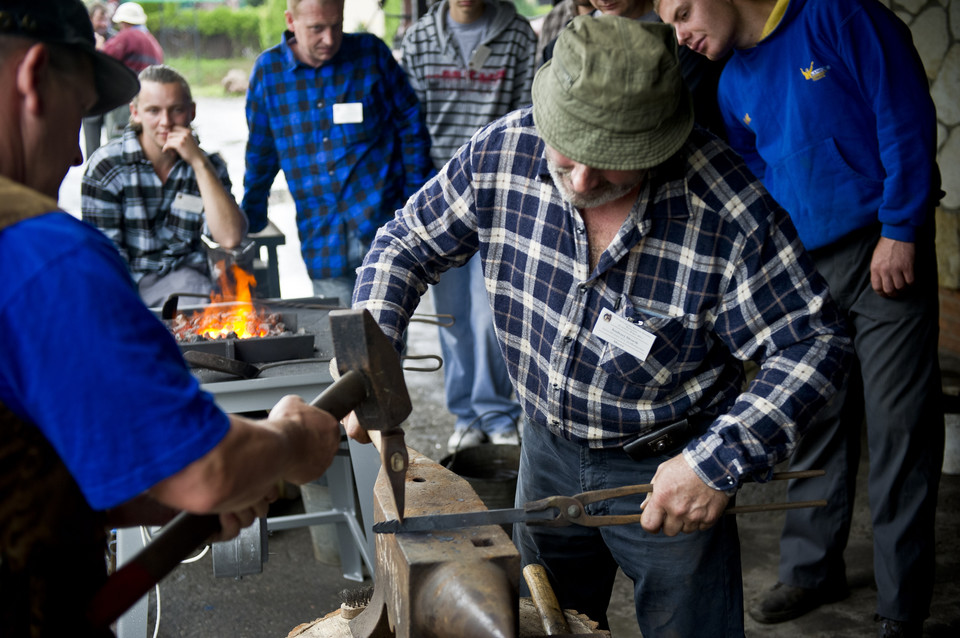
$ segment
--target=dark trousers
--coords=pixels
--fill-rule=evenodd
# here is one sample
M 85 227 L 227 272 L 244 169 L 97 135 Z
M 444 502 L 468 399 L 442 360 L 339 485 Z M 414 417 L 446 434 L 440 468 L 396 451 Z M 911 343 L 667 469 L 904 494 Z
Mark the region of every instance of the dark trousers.
M 735 516 L 722 516 L 717 525 L 706 531 L 672 537 L 647 534 L 639 524 L 593 528 L 573 526 L 555 528 L 514 524 L 513 533 L 523 564 L 540 563 L 546 568 L 561 607 L 584 613 L 607 629 L 606 614 L 618 565 L 633 582 L 638 623 L 644 637 L 730 638 L 743 635 L 743 598 L 739 544 Z M 551 434 L 545 427 L 525 421 L 516 504 L 555 495 L 573 495 L 580 492 L 649 482 L 658 465 L 670 457 L 664 456 L 637 463 L 620 450 L 592 450 Z M 639 513 L 643 495 L 588 504 L 587 513 L 597 515 Z
M 791 461 L 791 469 L 825 468 L 826 477 L 793 481 L 788 488 L 789 500 L 828 499 L 828 507 L 788 511 L 780 542 L 780 581 L 806 588 L 841 585 L 846 577 L 843 555 L 850 531 L 860 450 L 862 422 L 866 419 L 869 460 L 869 496 L 874 542 L 874 571 L 878 591 L 877 614 L 893 619 L 919 621 L 928 616 L 933 585 L 935 557 L 934 522 L 943 450 L 944 428 L 938 355 L 938 302 L 936 262 L 932 232 L 917 242 L 916 282 L 907 294 L 892 300 L 878 296 L 870 287 L 870 261 L 879 236 L 879 228 L 863 231 L 812 254 L 835 299 L 845 313 L 858 360 L 845 387 L 819 416 L 817 425 L 804 437 Z

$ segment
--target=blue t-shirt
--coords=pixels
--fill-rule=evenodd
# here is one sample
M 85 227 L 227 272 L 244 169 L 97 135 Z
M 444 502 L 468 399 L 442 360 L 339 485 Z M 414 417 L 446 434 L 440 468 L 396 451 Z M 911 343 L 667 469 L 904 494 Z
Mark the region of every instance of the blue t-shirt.
M 92 508 L 102 510 L 122 504 L 206 454 L 225 436 L 230 422 L 189 371 L 170 332 L 142 303 L 117 250 L 100 231 L 60 211 L 25 220 L 0 232 L 0 402 L 42 430 L 73 475 Z

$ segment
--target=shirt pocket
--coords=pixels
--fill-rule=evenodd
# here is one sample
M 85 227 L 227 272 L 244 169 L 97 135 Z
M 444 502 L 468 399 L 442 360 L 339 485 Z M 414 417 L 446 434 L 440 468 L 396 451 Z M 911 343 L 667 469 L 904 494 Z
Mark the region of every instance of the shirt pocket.
M 164 224 L 167 241 L 174 241 L 178 239 L 187 242 L 197 239 L 205 224 L 205 220 L 201 199 L 198 206 L 197 200 L 191 200 L 181 207 L 175 199 L 170 208 L 170 212 L 167 216 Z M 199 207 L 200 211 L 194 210 Z
M 644 398 L 653 399 L 668 393 L 675 385 L 675 371 L 681 358 L 686 330 L 683 317 L 668 317 L 645 310 L 627 302 L 620 315 L 638 328 L 646 331 L 655 337 L 647 357 L 643 360 L 609 343 L 605 343 L 599 361 L 600 368 L 609 375 L 622 380 L 625 384 L 644 387 Z
M 382 131 L 384 125 L 383 108 L 384 101 L 376 85 L 359 100 L 362 110 L 362 122 L 356 122 L 335 124 L 346 146 L 359 145 L 369 145 L 378 138 Z

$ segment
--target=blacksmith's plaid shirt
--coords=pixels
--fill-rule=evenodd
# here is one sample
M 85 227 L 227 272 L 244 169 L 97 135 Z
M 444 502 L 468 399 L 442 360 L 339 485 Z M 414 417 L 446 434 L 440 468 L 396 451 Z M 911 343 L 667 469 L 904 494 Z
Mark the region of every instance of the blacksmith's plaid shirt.
M 345 275 L 348 268 L 346 235 L 349 229 L 367 244 L 378 229 L 434 172 L 429 156 L 430 142 L 418 101 L 403 71 L 381 39 L 369 34 L 345 34 L 338 54 L 317 69 L 297 62 L 287 40 L 293 35 L 287 31 L 281 43 L 263 52 L 255 63 L 248 91 L 246 109 L 249 131 L 246 153 L 245 192 L 241 206 L 249 220 L 251 233 L 261 230 L 267 224 L 267 202 L 270 188 L 281 167 L 296 207 L 301 251 L 311 278 L 320 279 Z M 335 123 L 335 110 L 349 103 L 362 104 L 362 122 Z
M 178 193 L 200 197 L 195 173 L 188 163 L 178 158 L 165 183 L 161 182 L 150 161 L 145 157 L 136 132 L 129 125 L 121 137 L 99 148 L 90 158 L 81 182 L 82 218 L 100 229 L 113 241 L 127 262 L 136 282 L 149 272 L 164 276 L 177 267 L 188 266 L 207 272 L 207 252 L 200 235 L 209 234 L 203 213 L 179 207 L 175 204 Z M 208 154 L 219 180 L 229 194 L 232 187 L 226 164 L 218 154 Z
M 368 308 L 399 349 L 401 334 L 424 291 L 447 268 L 460 265 L 479 250 L 498 335 L 518 397 L 528 418 L 558 435 L 597 448 L 618 447 L 635 434 L 649 432 L 689 415 L 714 415 L 705 434 L 689 443 L 683 453 L 705 482 L 718 489 L 735 489 L 744 478 L 768 479 L 774 464 L 790 455 L 800 435 L 843 380 L 851 348 L 824 282 L 804 252 L 789 218 L 727 146 L 698 127 L 673 159 L 651 171 L 631 213 L 593 272 L 588 271 L 588 243 L 584 222 L 576 209 L 563 201 L 548 172 L 530 108 L 512 113 L 482 130 L 379 233 L 359 275 L 354 306 Z M 609 309 L 656 335 L 650 354 L 643 361 L 595 336 L 592 329 L 602 309 Z M 758 375 L 743 392 L 743 359 L 761 363 Z

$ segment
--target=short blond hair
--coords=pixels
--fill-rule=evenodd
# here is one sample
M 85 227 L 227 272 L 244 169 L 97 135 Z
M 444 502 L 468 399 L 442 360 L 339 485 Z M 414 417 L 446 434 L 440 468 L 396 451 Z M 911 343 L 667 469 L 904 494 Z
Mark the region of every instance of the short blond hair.
M 304 0 L 287 0 L 287 10 L 291 12 L 291 13 L 295 13 L 296 9 Z M 329 4 L 338 4 L 342 7 L 344 4 L 344 0 L 317 0 L 318 4 L 322 6 Z

